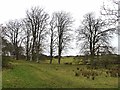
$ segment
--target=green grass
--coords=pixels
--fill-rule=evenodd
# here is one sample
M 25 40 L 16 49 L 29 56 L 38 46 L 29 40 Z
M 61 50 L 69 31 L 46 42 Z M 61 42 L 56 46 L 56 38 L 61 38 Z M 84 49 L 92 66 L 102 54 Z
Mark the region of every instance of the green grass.
M 75 71 L 77 67 L 82 68 L 87 68 L 83 65 L 65 65 L 62 63 L 69 61 L 66 59 L 65 61 L 61 60 L 61 64 L 59 65 L 55 63 L 57 62 L 55 59 L 51 65 L 47 63 L 49 61 L 47 61 L 43 63 L 38 63 L 26 61 L 21 60 L 17 61 L 13 61 L 12 63 L 13 65 L 13 69 L 3 69 L 2 76 L 3 74 L 3 88 L 117 88 L 118 86 L 118 78 L 112 77 L 105 77 L 105 75 L 103 74 L 96 77 L 95 80 L 87 79 L 86 77 L 80 76 L 76 77 L 74 71 Z M 104 70 L 100 69 L 96 72 L 99 72 L 104 71 Z M 69 58 L 71 63 L 72 59 L 72 58 Z

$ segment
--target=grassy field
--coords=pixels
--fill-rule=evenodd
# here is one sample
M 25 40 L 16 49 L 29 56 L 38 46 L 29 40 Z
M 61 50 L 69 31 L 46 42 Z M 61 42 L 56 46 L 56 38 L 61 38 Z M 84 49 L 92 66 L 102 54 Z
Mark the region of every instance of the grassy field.
M 81 75 L 77 76 L 74 74 L 78 71 L 77 68 L 81 69 L 86 70 L 86 66 L 82 65 L 66 65 L 62 63 L 67 62 L 69 61 L 67 60 L 69 59 L 63 60 L 61 60 L 61 64 L 59 65 L 55 63 L 58 61 L 54 60 L 53 64 L 48 64 L 48 61 L 43 62 L 39 63 L 26 61 L 21 60 L 17 61 L 14 60 L 12 63 L 13 67 L 13 69 L 3 69 L 2 76 L 3 74 L 3 79 L 2 77 L 3 83 L 3 88 L 117 88 L 118 86 L 118 78 L 116 77 L 105 76 L 105 69 L 97 69 L 96 71 L 97 73 L 101 73 L 100 75 L 96 76 L 94 80 L 93 80 L 89 78 L 84 77 Z M 69 60 L 71 63 L 73 59 L 72 58 L 68 58 L 71 60 Z

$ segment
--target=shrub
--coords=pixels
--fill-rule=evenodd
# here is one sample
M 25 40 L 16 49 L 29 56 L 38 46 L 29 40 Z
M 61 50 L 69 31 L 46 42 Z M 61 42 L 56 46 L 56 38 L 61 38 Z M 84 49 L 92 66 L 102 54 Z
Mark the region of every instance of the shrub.
M 116 67 L 113 68 L 112 67 L 110 71 L 109 69 L 110 76 L 113 77 L 120 77 L 120 68 Z
M 12 61 L 11 58 L 12 57 L 6 56 L 2 56 L 2 67 L 8 68 L 12 68 L 10 67 L 12 66 L 10 62 Z
M 68 65 L 72 65 L 72 63 L 70 62 L 66 62 L 63 64 Z
M 75 71 L 75 76 L 79 76 L 80 75 L 76 72 Z

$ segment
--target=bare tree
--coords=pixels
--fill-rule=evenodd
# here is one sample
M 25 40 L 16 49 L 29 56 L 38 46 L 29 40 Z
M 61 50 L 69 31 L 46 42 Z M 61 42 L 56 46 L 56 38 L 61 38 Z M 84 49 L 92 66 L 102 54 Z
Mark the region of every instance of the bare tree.
M 4 37 L 3 32 L 5 28 L 2 23 L 1 25 L 0 23 L 0 63 L 2 59 L 1 60 L 2 52 L 2 47 L 3 49 L 2 42 L 2 38 Z M 2 66 L 1 63 L 0 65 Z
M 9 39 L 12 44 L 14 48 L 13 52 L 16 57 L 16 60 L 20 59 L 19 58 L 19 49 L 18 48 L 20 47 L 23 40 L 23 37 L 19 34 L 22 34 L 21 23 L 21 22 L 17 20 L 12 20 L 14 21 L 9 21 L 6 25 L 6 29 L 4 29 L 3 33 L 5 36 L 6 37 Z
M 57 32 L 58 30 L 57 34 L 58 32 L 58 62 L 60 65 L 61 55 L 63 50 L 68 44 L 70 40 L 70 34 L 71 28 L 73 21 L 71 15 L 70 17 L 70 13 L 67 13 L 63 11 L 59 12 L 56 12 L 54 13 L 57 27 Z
M 109 40 L 112 36 L 110 32 L 111 32 L 111 29 L 107 29 L 106 25 L 107 27 L 107 25 L 104 21 L 99 18 L 96 19 L 93 13 L 89 13 L 84 16 L 84 21 L 83 19 L 82 24 L 77 31 L 78 35 L 77 36 L 78 42 L 81 41 L 83 42 L 82 47 L 82 51 L 86 52 L 87 51 L 88 51 L 92 59 L 91 60 L 91 64 L 93 61 L 94 55 L 95 55 L 99 52 L 100 48 L 105 49 L 106 49 L 106 46 L 109 51 L 111 47 L 109 49 L 110 42 L 109 44 Z
M 32 40 L 31 35 L 32 37 L 31 33 L 32 31 L 31 30 L 31 26 L 28 19 L 26 18 L 24 19 L 23 20 L 23 24 L 22 29 L 24 30 L 24 34 L 25 38 L 23 42 L 24 42 L 25 47 L 26 51 L 26 60 L 30 60 L 30 55 L 31 47 L 32 43 L 31 45 Z
M 105 18 L 110 26 L 111 23 L 112 24 L 116 25 L 115 24 L 117 23 L 119 16 L 119 11 L 120 5 L 119 7 L 120 3 L 119 0 L 109 0 L 109 2 L 108 0 L 106 4 L 104 1 L 102 8 L 101 6 L 101 15 L 105 16 Z
M 44 11 L 44 9 L 37 7 L 33 7 L 35 8 L 31 8 L 31 10 L 26 12 L 28 21 L 30 24 L 31 29 L 30 27 L 32 34 L 32 40 L 33 38 L 32 43 L 32 50 L 31 51 L 32 55 L 31 55 L 33 60 L 36 59 L 38 63 L 39 56 L 41 49 L 42 42 L 45 37 L 47 29 L 47 24 L 48 26 L 47 20 L 49 19 L 49 15 Z
M 118 36 L 118 39 L 120 39 L 120 0 L 112 0 L 108 1 L 108 2 L 103 4 L 102 8 L 101 13 L 108 22 L 108 24 L 110 24 L 115 27 L 111 28 L 113 29 L 115 34 L 116 32 Z M 120 55 L 120 40 L 118 40 L 118 52 Z
M 6 27 L 1 24 L 0 26 L 1 32 L 1 37 L 0 35 L 1 42 L 2 48 L 1 46 L 2 52 L 1 56 L 2 55 L 4 56 L 12 54 L 14 47 L 13 49 L 13 45 L 5 38 L 4 30 L 5 32 Z
M 51 37 L 50 44 L 50 65 L 52 63 L 53 55 L 55 44 L 56 46 L 56 41 L 58 37 L 56 37 L 56 31 L 55 31 L 57 24 L 56 25 L 55 15 L 53 13 L 50 23 L 50 39 Z

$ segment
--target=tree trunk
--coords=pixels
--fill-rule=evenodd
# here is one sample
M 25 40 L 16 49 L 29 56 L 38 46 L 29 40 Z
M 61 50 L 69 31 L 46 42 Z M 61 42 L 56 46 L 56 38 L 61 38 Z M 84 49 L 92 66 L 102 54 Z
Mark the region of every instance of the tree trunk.
M 26 54 L 26 60 L 29 60 L 29 56 L 27 51 Z
M 28 46 L 27 44 L 26 53 L 26 60 L 29 60 L 29 53 Z
M 29 60 L 29 37 L 27 34 L 27 40 L 26 53 L 26 60 Z M 26 33 L 28 34 L 28 32 Z
M 58 53 L 58 64 L 60 64 L 61 56 L 61 37 L 59 35 L 59 40 Z
M 36 62 L 39 63 L 39 59 L 37 55 Z
M 50 64 L 52 64 L 52 60 L 53 58 L 52 54 L 53 52 L 51 47 L 50 56 Z
M 30 55 L 30 61 L 32 61 L 32 55 Z
M 35 42 L 35 37 L 34 37 L 32 49 L 32 60 L 34 60 L 34 54 Z
M 19 51 L 17 47 L 16 48 L 16 60 L 19 60 Z
M 59 46 L 58 57 L 58 64 L 60 64 L 61 56 L 61 50 Z
M 39 63 L 39 46 L 37 46 L 36 55 L 36 62 Z
M 61 56 L 58 56 L 58 64 L 60 64 Z
M 50 64 L 52 64 L 52 57 L 50 57 Z
M 53 31 L 51 35 L 51 39 L 50 52 L 50 64 L 52 64 L 53 52 Z

